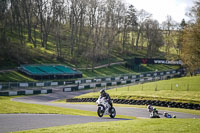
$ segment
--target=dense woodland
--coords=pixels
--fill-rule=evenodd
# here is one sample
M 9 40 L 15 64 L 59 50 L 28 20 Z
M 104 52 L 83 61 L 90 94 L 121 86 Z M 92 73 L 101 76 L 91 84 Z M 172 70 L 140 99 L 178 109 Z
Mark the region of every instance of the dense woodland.
M 191 10 L 189 14 L 193 20 L 187 23 L 183 20 L 180 24 L 176 23 L 171 16 L 167 16 L 165 21 L 160 25 L 157 20 L 152 19 L 152 15 L 144 10 L 139 10 L 133 5 L 128 5 L 120 0 L 0 0 L 0 63 L 3 64 L 6 62 L 15 64 L 38 63 L 35 59 L 54 59 L 60 62 L 69 62 L 78 67 L 80 63 L 84 63 L 87 67 L 93 67 L 100 61 L 105 60 L 109 63 L 113 62 L 113 58 L 124 57 L 135 55 L 141 51 L 143 56 L 150 58 L 158 57 L 163 52 L 162 58 L 169 58 L 169 54 L 179 55 L 175 57 L 181 58 L 190 69 L 192 71 L 199 67 L 200 48 L 199 31 L 200 27 L 199 23 L 200 11 L 200 0 L 196 1 L 195 5 Z M 170 52 L 173 48 L 175 52 Z

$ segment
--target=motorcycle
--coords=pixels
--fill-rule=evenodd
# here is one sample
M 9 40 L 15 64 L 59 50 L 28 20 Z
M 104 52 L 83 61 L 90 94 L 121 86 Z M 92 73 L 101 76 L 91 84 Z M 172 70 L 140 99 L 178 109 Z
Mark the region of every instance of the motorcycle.
M 153 110 L 150 114 L 150 118 L 160 118 L 159 113 L 154 111 Z
M 169 118 L 176 118 L 176 115 L 172 115 L 166 112 L 164 112 L 163 115 L 164 117 Z
M 150 118 L 160 118 L 160 115 L 159 117 L 160 113 L 159 115 L 158 110 L 155 108 L 151 106 L 148 106 L 147 108 L 150 113 Z
M 96 102 L 98 106 L 97 113 L 99 117 L 102 117 L 104 115 L 108 115 L 112 118 L 114 118 L 116 115 L 116 111 L 114 107 L 111 107 L 107 100 L 103 97 L 102 99 L 100 96 Z

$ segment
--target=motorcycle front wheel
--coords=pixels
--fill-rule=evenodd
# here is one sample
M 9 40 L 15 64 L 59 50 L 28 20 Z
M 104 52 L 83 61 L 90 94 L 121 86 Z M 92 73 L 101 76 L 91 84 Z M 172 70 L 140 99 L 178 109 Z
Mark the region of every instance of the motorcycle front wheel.
M 104 113 L 104 112 L 101 107 L 98 107 L 97 113 L 99 117 L 102 117 Z

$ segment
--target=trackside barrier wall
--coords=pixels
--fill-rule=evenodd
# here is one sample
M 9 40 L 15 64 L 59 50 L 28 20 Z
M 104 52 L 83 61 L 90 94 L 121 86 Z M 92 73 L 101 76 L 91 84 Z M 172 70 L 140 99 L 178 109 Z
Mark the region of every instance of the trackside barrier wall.
M 20 83 L 14 82 L 4 83 L 0 83 L 0 90 L 3 90 L 15 88 L 21 88 L 36 87 L 46 87 L 51 86 L 66 85 L 73 84 L 76 82 L 74 81 L 64 81 L 52 82 L 48 81 L 46 82 L 36 82 Z
M 131 99 L 133 100 L 123 99 L 113 99 L 113 103 L 123 104 L 136 105 L 149 105 L 147 104 L 151 105 L 156 106 L 178 108 L 192 109 L 196 110 L 200 110 L 200 104 L 189 103 L 173 102 L 167 101 L 151 100 L 135 100 Z M 96 102 L 97 98 L 79 98 L 81 99 L 75 98 L 71 98 L 73 99 L 66 99 L 66 102 Z
M 71 92 L 72 90 L 72 88 L 63 88 L 63 91 L 66 92 Z
M 109 82 L 99 83 L 95 83 L 84 85 L 79 85 L 78 87 L 78 85 L 70 87 L 65 87 L 63 88 L 63 92 L 75 91 L 83 89 L 88 89 L 97 87 L 101 87 L 112 86 L 126 84 L 133 83 L 137 83 L 135 82 L 140 83 L 144 83 L 145 81 L 149 82 L 147 81 L 151 81 L 154 79 L 152 78 L 144 78 L 144 77 L 141 79 L 131 79 L 120 81 Z M 158 77 L 153 78 L 159 80 L 159 77 Z
M 181 74 L 180 70 L 172 70 L 168 71 L 156 72 L 152 72 L 144 73 L 139 75 L 129 74 L 119 76 L 119 75 L 115 77 L 97 78 L 86 79 L 82 79 L 71 81 L 63 81 L 53 82 L 55 81 L 49 82 L 51 81 L 45 82 L 38 82 L 20 83 L 15 82 L 5 83 L 0 83 L 0 90 L 5 90 L 11 88 L 20 88 L 35 87 L 39 87 L 54 86 L 61 85 L 78 84 L 87 83 L 100 82 L 104 81 L 107 82 L 111 82 L 114 86 L 115 83 L 113 83 L 112 82 L 112 81 L 114 82 L 114 80 L 118 86 L 121 82 L 117 82 L 120 81 L 127 80 L 131 80 L 131 82 L 133 82 L 132 79 L 137 79 L 139 82 L 140 78 L 143 79 L 146 77 L 150 77 L 147 81 L 153 80 L 156 76 L 156 80 L 160 79 L 165 79 L 170 78 L 176 76 L 180 76 Z M 96 84 L 96 87 L 101 87 L 101 84 Z M 125 81 L 123 83 L 121 84 L 125 84 Z M 81 87 L 80 89 L 82 89 Z
M 30 90 L 16 91 L 2 92 L 0 92 L 0 96 L 13 96 L 22 95 L 26 95 L 41 94 L 45 94 L 52 93 L 52 89 L 47 89 L 49 90 Z
M 154 72 L 150 74 L 138 75 L 134 75 L 119 77 L 112 78 L 110 79 L 115 79 L 113 82 L 112 80 L 109 82 L 108 78 L 105 78 L 102 80 L 101 79 L 95 80 L 93 80 L 97 82 L 95 83 L 93 83 L 89 85 L 73 86 L 75 87 L 77 87 L 79 89 L 86 89 L 98 87 L 112 86 L 117 85 L 133 83 L 141 83 L 157 80 L 163 79 L 167 79 L 168 77 L 172 77 L 177 76 L 177 73 L 171 74 L 173 73 L 171 70 L 170 72 L 156 72 L 156 73 Z M 69 90 L 73 91 L 77 89 L 73 89 L 73 87 L 71 89 L 67 89 L 67 90 L 64 88 L 63 87 L 63 91 L 69 91 Z M 99 83 L 96 81 L 102 81 L 104 80 L 107 83 Z M 80 83 L 84 83 L 84 81 L 80 80 L 78 80 L 82 82 Z M 153 77 L 149 77 L 150 75 L 154 75 Z M 118 81 L 115 80 L 117 79 Z M 165 73 L 165 75 L 163 74 Z M 168 75 L 166 74 L 168 73 Z
M 39 87 L 43 87 L 44 85 L 44 83 L 36 83 L 36 86 Z

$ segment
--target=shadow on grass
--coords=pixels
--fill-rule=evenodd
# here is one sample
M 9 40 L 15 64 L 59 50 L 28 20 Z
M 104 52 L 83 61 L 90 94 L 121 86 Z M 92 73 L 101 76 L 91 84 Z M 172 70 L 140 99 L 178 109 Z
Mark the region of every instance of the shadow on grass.
M 117 120 L 131 120 L 133 119 L 121 118 L 113 118 L 107 117 L 103 117 L 100 119 L 104 119 Z

